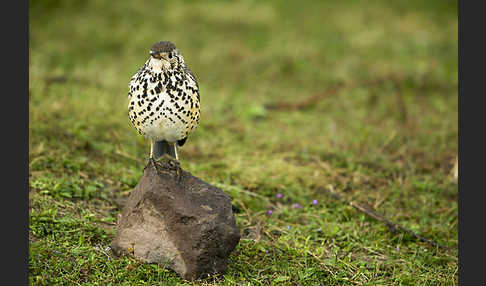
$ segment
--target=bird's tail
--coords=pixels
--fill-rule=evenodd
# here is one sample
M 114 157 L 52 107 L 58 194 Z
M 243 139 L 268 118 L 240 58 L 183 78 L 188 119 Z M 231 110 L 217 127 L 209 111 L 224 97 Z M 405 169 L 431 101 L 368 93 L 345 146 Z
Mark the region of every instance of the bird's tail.
M 178 159 L 177 152 L 175 144 L 169 144 L 167 141 L 163 140 L 161 141 L 155 141 L 154 144 L 153 149 L 153 153 L 154 159 L 157 159 L 161 157 L 166 154 L 167 154 L 174 158 L 174 159 Z

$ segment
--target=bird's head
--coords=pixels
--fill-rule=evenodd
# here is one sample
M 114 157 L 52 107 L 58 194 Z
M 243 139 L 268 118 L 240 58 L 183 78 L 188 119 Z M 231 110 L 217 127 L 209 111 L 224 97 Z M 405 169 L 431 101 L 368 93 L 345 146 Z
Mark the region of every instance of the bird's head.
M 161 66 L 159 67 L 165 70 L 172 69 L 178 67 L 183 61 L 182 56 L 177 49 L 174 44 L 168 41 L 163 41 L 155 43 L 151 46 L 150 51 L 151 62 L 153 62 L 153 66 L 156 67 Z

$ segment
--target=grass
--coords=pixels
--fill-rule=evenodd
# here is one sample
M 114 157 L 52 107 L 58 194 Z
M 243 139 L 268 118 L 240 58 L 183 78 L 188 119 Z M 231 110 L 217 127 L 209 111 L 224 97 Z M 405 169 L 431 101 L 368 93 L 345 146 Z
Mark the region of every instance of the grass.
M 214 1 L 203 3 L 196 1 L 116 1 L 51 1 L 30 2 L 29 171 L 29 279 L 31 285 L 419 285 L 457 285 L 458 255 L 457 181 L 450 175 L 458 148 L 457 1 L 305 1 Z M 193 282 L 183 281 L 173 272 L 155 265 L 146 265 L 126 256 L 116 260 L 108 250 L 124 201 L 141 176 L 150 145 L 130 125 L 127 114 L 128 81 L 148 56 L 148 47 L 158 40 L 169 40 L 175 43 L 196 75 L 200 86 L 202 114 L 200 126 L 180 151 L 182 168 L 225 191 L 242 211 L 236 218 L 243 237 L 234 252 L 226 274 Z M 386 226 L 329 195 L 329 191 L 369 207 L 394 222 L 448 248 L 435 248 L 404 233 L 391 233 Z

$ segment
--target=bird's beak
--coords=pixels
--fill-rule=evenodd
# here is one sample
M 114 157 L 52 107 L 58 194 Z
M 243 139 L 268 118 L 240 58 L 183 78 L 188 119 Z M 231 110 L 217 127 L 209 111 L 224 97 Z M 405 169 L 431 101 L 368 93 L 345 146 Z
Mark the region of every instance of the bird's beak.
M 150 51 L 150 55 L 154 58 L 158 59 L 162 59 L 166 61 L 168 61 L 168 57 L 166 53 L 162 53 L 158 52 Z
M 168 57 L 167 53 L 160 53 L 159 56 L 159 58 L 164 59 L 162 60 L 168 61 Z

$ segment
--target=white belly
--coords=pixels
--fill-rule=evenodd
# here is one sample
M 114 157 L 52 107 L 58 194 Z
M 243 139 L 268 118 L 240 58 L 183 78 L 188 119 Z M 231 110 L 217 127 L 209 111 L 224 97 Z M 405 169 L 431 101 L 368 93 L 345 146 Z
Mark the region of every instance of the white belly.
M 157 120 L 154 120 L 153 124 L 148 124 L 141 127 L 144 133 L 143 137 L 153 140 L 158 141 L 165 140 L 171 143 L 175 142 L 184 138 L 186 129 L 184 124 L 180 121 L 171 122 L 168 118 L 161 118 Z
M 176 103 L 180 106 L 178 101 L 172 102 L 170 97 L 164 94 L 159 94 L 148 98 L 142 102 L 136 98 L 132 99 L 134 102 L 133 109 L 129 111 L 130 118 L 131 117 L 137 116 L 134 124 L 139 132 L 141 134 L 146 138 L 157 141 L 164 140 L 172 143 L 187 137 L 188 126 L 187 123 L 188 118 L 183 113 L 177 112 Z M 153 97 L 157 98 L 152 101 Z

